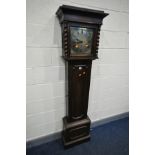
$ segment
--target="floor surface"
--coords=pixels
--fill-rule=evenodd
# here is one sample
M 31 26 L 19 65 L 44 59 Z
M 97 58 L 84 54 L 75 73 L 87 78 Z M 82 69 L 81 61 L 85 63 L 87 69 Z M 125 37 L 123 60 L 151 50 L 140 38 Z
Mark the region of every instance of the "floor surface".
M 63 146 L 62 142 L 60 139 L 55 141 L 44 144 L 27 150 L 27 155 L 128 155 L 129 153 L 129 117 L 122 119 L 105 124 L 92 129 L 91 134 L 91 140 L 82 144 L 73 147 L 65 150 Z

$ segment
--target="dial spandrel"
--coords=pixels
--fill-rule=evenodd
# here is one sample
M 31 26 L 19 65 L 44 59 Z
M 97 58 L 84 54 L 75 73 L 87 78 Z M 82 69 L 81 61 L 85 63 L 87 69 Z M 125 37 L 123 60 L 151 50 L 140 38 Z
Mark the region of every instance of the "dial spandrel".
M 80 27 L 70 27 L 70 31 L 71 45 L 71 55 L 74 56 L 83 56 L 87 55 L 85 56 L 91 55 L 92 42 L 93 34 L 93 29 Z

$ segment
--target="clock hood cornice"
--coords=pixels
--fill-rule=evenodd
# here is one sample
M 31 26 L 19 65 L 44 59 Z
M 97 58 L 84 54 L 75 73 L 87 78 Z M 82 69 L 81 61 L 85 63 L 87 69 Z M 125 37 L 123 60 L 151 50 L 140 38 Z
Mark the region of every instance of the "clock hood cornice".
M 104 17 L 105 17 L 110 14 L 103 12 L 105 11 L 102 11 L 90 9 L 81 8 L 72 6 L 65 5 L 61 5 L 63 6 L 60 6 L 56 13 L 57 17 L 58 16 L 60 23 L 67 21 L 73 22 L 77 22 L 93 24 L 102 25 L 102 21 Z

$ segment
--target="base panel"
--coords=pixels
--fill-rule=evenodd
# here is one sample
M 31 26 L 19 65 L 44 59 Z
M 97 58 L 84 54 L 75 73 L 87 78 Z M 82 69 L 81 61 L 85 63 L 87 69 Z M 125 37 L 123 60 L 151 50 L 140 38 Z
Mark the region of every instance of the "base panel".
M 79 144 L 90 139 L 90 122 L 91 122 L 88 116 L 86 117 L 88 118 L 86 118 L 72 122 L 68 122 L 66 117 L 63 118 L 63 124 L 64 128 L 62 134 L 64 146 L 67 147 L 72 146 L 76 144 Z

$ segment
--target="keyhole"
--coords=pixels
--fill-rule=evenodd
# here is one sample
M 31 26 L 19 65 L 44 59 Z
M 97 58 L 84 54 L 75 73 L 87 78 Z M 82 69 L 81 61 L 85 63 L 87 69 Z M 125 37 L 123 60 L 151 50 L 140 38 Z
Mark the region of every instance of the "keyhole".
M 79 67 L 79 70 L 82 70 L 82 67 Z

